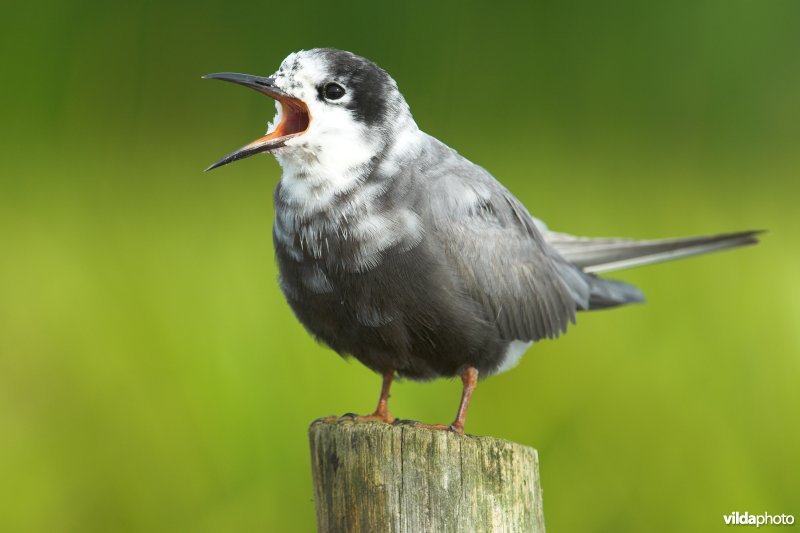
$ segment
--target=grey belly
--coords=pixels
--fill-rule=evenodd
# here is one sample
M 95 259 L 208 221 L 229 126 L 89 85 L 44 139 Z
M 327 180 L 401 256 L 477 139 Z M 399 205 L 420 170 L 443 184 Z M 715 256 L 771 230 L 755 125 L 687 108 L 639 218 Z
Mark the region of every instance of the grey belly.
M 477 367 L 483 374 L 494 372 L 503 362 L 509 339 L 500 338 L 496 326 L 485 317 L 480 306 L 465 294 L 455 273 L 428 251 L 424 241 L 411 250 L 389 251 L 382 255 L 380 262 L 363 271 L 353 272 L 343 268 L 333 252 L 314 257 L 305 251 L 300 258 L 296 251 L 284 249 L 276 242 L 276 252 L 284 295 L 298 318 L 313 336 L 344 356 L 351 355 L 376 372 L 396 371 L 399 375 L 415 379 L 425 379 L 456 375 L 467 365 Z

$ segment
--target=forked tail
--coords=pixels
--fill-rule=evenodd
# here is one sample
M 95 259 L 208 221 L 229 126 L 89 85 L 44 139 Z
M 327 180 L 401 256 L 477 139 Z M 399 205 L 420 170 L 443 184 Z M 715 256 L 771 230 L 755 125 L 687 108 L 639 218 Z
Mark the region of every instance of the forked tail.
M 580 270 L 589 290 L 588 299 L 583 299 L 583 310 L 601 309 L 643 301 L 643 294 L 635 287 L 622 281 L 600 278 L 596 274 L 692 256 L 705 253 L 758 243 L 757 235 L 763 231 L 748 231 L 710 236 L 655 240 L 642 240 L 611 238 L 596 238 L 576 237 L 571 235 L 546 231 L 544 234 L 547 241 L 567 262 Z
M 708 236 L 654 240 L 643 240 L 612 238 L 596 238 L 578 237 L 566 234 L 551 232 L 545 234 L 546 240 L 562 257 L 585 272 L 595 274 L 634 267 L 753 244 L 758 242 L 757 235 L 764 232 L 758 230 Z

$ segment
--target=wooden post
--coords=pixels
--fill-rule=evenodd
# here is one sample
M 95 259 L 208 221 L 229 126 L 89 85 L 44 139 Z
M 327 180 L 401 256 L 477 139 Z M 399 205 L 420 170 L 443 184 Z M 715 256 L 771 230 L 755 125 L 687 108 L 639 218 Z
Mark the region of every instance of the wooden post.
M 491 437 L 479 437 L 378 422 L 315 422 L 309 429 L 318 533 L 355 533 L 390 532 L 397 533 L 452 532 L 545 532 L 537 453 L 535 449 Z

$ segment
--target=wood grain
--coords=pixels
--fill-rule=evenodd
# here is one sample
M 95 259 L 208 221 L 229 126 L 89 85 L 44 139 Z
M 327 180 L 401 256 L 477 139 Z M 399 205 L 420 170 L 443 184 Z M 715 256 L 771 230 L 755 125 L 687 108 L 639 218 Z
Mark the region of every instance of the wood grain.
M 402 532 L 545 532 L 537 452 L 532 448 L 490 437 L 461 436 L 451 432 L 429 430 L 406 425 L 339 421 L 313 423 L 309 430 L 318 529 L 319 533 Z

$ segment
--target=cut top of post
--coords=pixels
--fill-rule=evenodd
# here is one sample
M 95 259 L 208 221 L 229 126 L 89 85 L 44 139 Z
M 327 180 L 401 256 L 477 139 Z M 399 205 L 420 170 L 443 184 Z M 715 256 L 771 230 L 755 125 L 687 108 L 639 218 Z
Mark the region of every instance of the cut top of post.
M 538 457 L 535 449 L 492 437 L 477 437 L 400 425 L 339 421 L 313 424 L 309 430 L 318 525 L 319 532 L 448 532 L 452 531 L 479 532 L 487 531 L 544 532 Z

